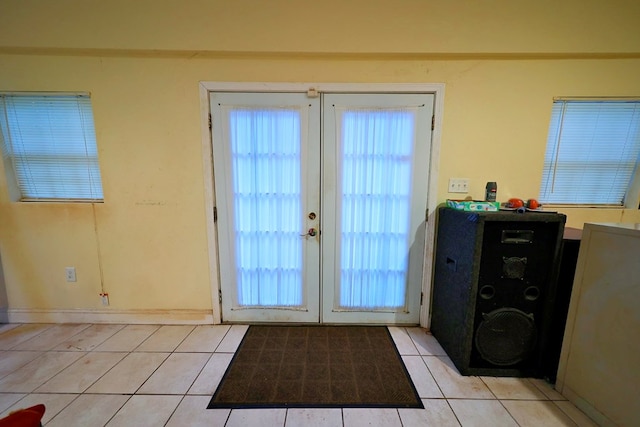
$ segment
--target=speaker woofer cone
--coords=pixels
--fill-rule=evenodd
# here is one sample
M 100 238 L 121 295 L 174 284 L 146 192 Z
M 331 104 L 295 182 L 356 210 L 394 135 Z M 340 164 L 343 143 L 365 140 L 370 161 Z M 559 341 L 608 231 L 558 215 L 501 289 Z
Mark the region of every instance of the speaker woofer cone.
M 507 366 L 514 365 L 527 359 L 536 346 L 537 338 L 537 329 L 533 317 L 515 308 L 502 308 L 483 315 L 483 321 L 479 324 L 475 336 L 475 346 L 482 359 L 496 366 Z

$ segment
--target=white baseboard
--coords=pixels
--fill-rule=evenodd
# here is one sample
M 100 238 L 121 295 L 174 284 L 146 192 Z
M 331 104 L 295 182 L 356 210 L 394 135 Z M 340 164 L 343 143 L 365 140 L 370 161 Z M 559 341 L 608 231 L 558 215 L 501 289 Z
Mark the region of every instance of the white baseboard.
M 213 324 L 213 314 L 211 310 L 169 310 L 157 309 L 151 310 L 75 309 L 53 310 L 43 309 L 6 309 L 6 323 L 102 323 L 125 324 L 163 324 L 186 325 Z M 2 318 L 2 312 L 0 312 L 0 321 Z
M 565 385 L 562 389 L 562 395 L 564 396 L 578 408 L 583 411 L 586 415 L 594 421 L 600 426 L 605 427 L 617 427 L 618 425 L 611 420 L 586 400 L 581 397 L 569 387 Z

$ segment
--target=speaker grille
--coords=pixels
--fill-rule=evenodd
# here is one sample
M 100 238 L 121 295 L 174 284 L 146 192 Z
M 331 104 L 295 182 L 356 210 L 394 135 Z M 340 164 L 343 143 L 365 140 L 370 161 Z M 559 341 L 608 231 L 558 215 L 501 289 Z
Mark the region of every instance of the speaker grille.
M 502 308 L 483 315 L 483 320 L 478 327 L 475 336 L 475 345 L 480 355 L 485 361 L 498 366 L 507 366 L 516 364 L 527 359 L 536 346 L 537 336 L 537 329 L 532 315 L 528 315 L 521 311 L 514 308 Z
M 503 257 L 503 274 L 505 278 L 512 279 L 522 279 L 524 278 L 527 262 L 527 257 Z

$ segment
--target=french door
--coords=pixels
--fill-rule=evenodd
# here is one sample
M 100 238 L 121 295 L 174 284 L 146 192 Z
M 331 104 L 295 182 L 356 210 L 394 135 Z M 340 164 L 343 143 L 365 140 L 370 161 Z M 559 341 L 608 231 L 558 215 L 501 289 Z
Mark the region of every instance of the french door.
M 214 93 L 210 94 L 212 121 L 213 155 L 223 321 L 236 322 L 418 323 L 424 254 L 424 224 L 427 195 L 433 94 L 323 94 L 319 97 L 308 97 L 306 93 Z

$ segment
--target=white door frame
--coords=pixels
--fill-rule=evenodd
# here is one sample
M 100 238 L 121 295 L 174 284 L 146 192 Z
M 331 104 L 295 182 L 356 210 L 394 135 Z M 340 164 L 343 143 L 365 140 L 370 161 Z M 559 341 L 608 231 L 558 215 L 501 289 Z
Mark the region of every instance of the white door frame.
M 435 233 L 435 213 L 437 206 L 437 180 L 439 169 L 439 157 L 444 104 L 445 85 L 441 83 L 279 83 L 257 82 L 200 82 L 199 87 L 200 96 L 201 140 L 205 201 L 206 226 L 209 260 L 209 269 L 211 288 L 213 324 L 221 324 L 220 287 L 220 278 L 218 268 L 218 251 L 216 229 L 214 222 L 214 209 L 215 205 L 212 140 L 209 125 L 210 109 L 209 92 L 298 92 L 367 93 L 431 93 L 435 95 L 434 116 L 434 129 L 432 133 L 427 205 L 428 213 L 425 241 L 425 257 L 422 288 L 423 299 L 420 311 L 420 326 L 430 328 L 430 301 L 433 266 L 433 248 Z

